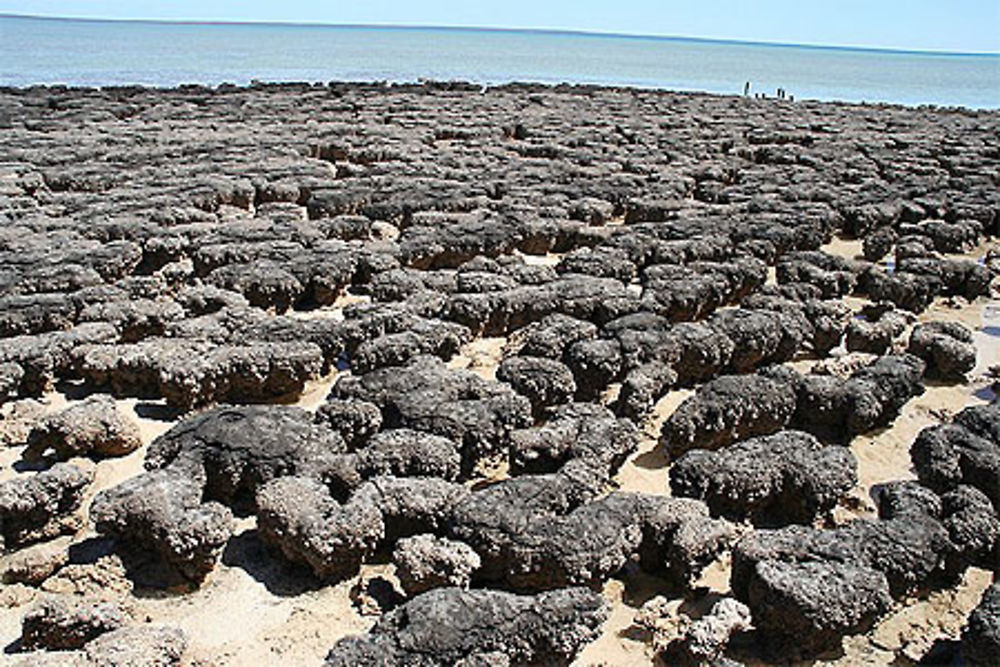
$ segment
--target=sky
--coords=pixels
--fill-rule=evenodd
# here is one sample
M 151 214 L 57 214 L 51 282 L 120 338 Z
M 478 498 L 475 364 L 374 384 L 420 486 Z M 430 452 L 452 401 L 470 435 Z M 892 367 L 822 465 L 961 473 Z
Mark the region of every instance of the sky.
M 466 0 L 179 0 L 168 2 L 125 0 L 0 0 L 0 13 L 97 18 L 209 21 L 247 21 L 562 29 L 601 32 L 787 43 L 966 52 L 1000 52 L 1000 0 L 685 0 L 506 0 L 502 2 Z

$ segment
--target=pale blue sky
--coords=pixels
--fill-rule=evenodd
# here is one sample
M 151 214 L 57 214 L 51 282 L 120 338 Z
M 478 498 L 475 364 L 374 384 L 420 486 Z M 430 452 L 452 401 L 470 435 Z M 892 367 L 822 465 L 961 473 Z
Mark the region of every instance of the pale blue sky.
M 477 2 L 473 0 L 216 0 L 176 0 L 172 2 L 145 2 L 138 0 L 0 0 L 0 13 L 11 13 L 98 18 L 133 18 L 206 21 L 258 21 L 569 29 L 591 31 L 777 42 L 973 52 L 1000 52 L 1000 0 L 700 0 L 680 2 L 669 0 L 505 0 L 501 2 Z

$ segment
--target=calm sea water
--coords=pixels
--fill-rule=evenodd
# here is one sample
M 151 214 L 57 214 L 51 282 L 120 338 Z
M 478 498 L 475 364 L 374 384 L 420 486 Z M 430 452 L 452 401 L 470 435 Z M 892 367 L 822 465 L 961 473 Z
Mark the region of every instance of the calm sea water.
M 485 83 L 520 81 L 591 83 L 742 94 L 744 82 L 752 81 L 753 90 L 773 94 L 779 86 L 798 98 L 1000 108 L 1000 55 L 935 54 L 653 38 L 524 31 L 225 24 L 124 23 L 0 17 L 0 85 L 56 84 L 87 85 L 136 84 L 168 86 L 184 83 L 247 83 L 251 80 L 284 81 L 462 79 Z

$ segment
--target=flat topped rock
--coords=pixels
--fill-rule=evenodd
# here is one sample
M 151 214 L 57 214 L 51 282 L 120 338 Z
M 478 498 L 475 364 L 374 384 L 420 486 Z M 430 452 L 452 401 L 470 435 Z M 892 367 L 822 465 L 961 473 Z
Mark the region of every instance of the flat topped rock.
M 737 519 L 749 518 L 756 522 L 765 521 L 811 523 L 820 515 L 831 510 L 857 483 L 857 462 L 849 449 L 835 445 L 825 446 L 809 434 L 797 431 L 781 431 L 775 434 L 744 440 L 719 451 L 693 450 L 680 457 L 670 469 L 671 490 L 675 496 L 695 497 L 706 501 L 713 513 Z
M 38 458 L 51 448 L 58 459 L 65 460 L 74 456 L 117 457 L 126 455 L 139 448 L 142 443 L 140 430 L 136 422 L 119 411 L 111 396 L 91 396 L 84 401 L 45 418 L 33 428 L 28 437 L 28 446 L 23 455 L 27 458 Z
M 320 477 L 335 464 L 335 455 L 346 452 L 346 444 L 337 432 L 320 423 L 314 423 L 313 415 L 299 408 L 286 406 L 262 405 L 258 406 L 221 406 L 183 420 L 151 443 L 146 458 L 146 468 L 152 470 L 176 466 L 186 467 L 193 465 L 204 469 L 206 477 L 205 497 L 231 504 L 239 500 L 250 500 L 258 488 L 274 477 L 293 474 Z
M 463 467 L 468 470 L 482 457 L 502 451 L 508 444 L 511 431 L 531 424 L 531 405 L 528 399 L 515 393 L 509 386 L 486 380 L 471 371 L 450 369 L 437 358 L 420 356 L 403 366 L 380 369 L 360 376 L 345 377 L 337 381 L 331 393 L 333 398 L 366 400 L 380 407 L 385 428 L 403 427 L 428 432 L 452 439 L 462 445 Z
M 475 660 L 502 660 L 501 664 L 567 664 L 585 644 L 596 638 L 607 615 L 607 606 L 600 594 L 581 588 L 569 588 L 531 596 L 521 596 L 499 591 L 479 590 L 466 591 L 456 588 L 442 588 L 427 592 L 382 617 L 367 635 L 342 639 L 328 653 L 325 664 L 330 667 L 421 664 L 428 665 L 477 664 Z

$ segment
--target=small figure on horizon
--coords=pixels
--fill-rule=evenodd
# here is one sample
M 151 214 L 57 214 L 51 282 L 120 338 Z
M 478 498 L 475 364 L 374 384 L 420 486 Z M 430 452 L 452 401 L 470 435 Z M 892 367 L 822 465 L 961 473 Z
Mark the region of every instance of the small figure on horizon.
M 744 97 L 749 96 L 751 84 L 748 80 L 745 84 L 743 93 Z

